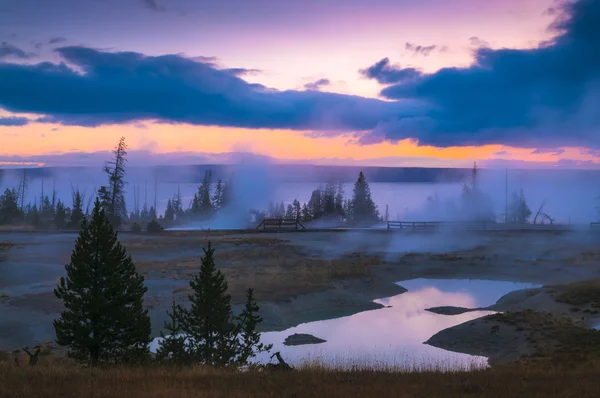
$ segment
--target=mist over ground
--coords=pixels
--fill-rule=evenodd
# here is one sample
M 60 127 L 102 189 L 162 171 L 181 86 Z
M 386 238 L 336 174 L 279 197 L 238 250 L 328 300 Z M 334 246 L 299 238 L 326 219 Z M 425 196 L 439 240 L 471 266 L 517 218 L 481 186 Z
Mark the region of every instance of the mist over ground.
M 217 229 L 244 228 L 249 208 L 265 210 L 270 202 L 289 204 L 296 198 L 302 203 L 308 202 L 312 191 L 331 181 L 343 182 L 345 197 L 351 199 L 354 182 L 361 167 L 343 167 L 282 165 L 254 162 L 249 164 L 154 167 L 137 167 L 131 164 L 127 169 L 125 196 L 128 210 L 156 204 L 158 214 L 164 214 L 168 199 L 179 191 L 184 209 L 189 207 L 206 170 L 213 170 L 213 187 L 219 178 L 227 182 L 233 174 L 234 184 L 233 197 L 228 206 L 209 222 L 185 224 L 185 228 L 208 228 Z M 532 213 L 530 223 L 540 206 L 544 204 L 543 212 L 552 216 L 557 224 L 586 224 L 599 218 L 596 208 L 600 194 L 600 172 L 591 170 L 559 170 L 479 169 L 477 176 L 479 189 L 489 196 L 496 218 L 502 222 L 508 193 L 509 203 L 514 192 L 518 192 L 522 189 Z M 364 167 L 364 171 L 375 203 L 383 216 L 388 206 L 389 220 L 416 221 L 446 221 L 459 219 L 460 197 L 464 184 L 471 182 L 471 169 L 388 168 Z M 72 190 L 78 188 L 85 194 L 84 207 L 91 206 L 98 188 L 107 182 L 107 178 L 100 168 L 43 168 L 27 169 L 27 188 L 24 203 L 38 203 L 42 193 L 51 197 L 54 188 L 57 198 L 70 207 Z M 0 181 L 0 188 L 18 188 L 24 170 L 10 169 L 4 171 Z

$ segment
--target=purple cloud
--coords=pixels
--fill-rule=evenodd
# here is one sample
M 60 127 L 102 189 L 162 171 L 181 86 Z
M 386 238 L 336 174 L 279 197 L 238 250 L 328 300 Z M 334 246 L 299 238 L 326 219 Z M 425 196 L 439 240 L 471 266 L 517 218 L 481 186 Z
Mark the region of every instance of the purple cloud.
M 330 85 L 331 83 L 329 79 L 322 78 L 314 82 L 308 83 L 304 85 L 305 89 L 310 90 L 319 90 L 321 87 Z
M 0 63 L 0 106 L 11 112 L 27 112 L 45 115 L 36 120 L 41 123 L 61 123 L 67 125 L 98 126 L 104 124 L 127 123 L 145 120 L 157 120 L 161 122 L 253 128 L 272 128 L 302 130 L 322 130 L 342 132 L 373 129 L 380 121 L 416 113 L 422 105 L 410 102 L 398 103 L 347 95 L 312 91 L 278 91 L 254 84 L 250 84 L 226 71 L 177 55 L 152 56 L 131 52 L 106 52 L 83 47 L 64 47 L 56 50 L 67 63 L 55 64 L 47 62 L 30 65 Z
M 532 151 L 531 150 L 531 154 L 545 154 L 560 155 L 564 153 L 565 151 L 564 149 L 560 148 L 550 149 L 538 148 Z
M 393 84 L 411 80 L 419 77 L 423 74 L 418 70 L 414 68 L 403 68 L 398 65 L 391 65 L 389 58 L 384 58 L 375 64 L 365 69 L 362 69 L 358 72 L 365 77 L 377 80 L 380 84 Z
M 158 4 L 156 0 L 142 0 L 142 4 L 148 9 L 157 12 L 162 12 L 166 11 L 165 7 L 161 5 Z
M 28 118 L 22 117 L 0 117 L 0 126 L 3 127 L 15 127 L 24 126 L 28 124 L 29 124 L 30 120 Z
M 597 44 L 600 40 L 600 0 L 581 0 L 563 4 L 557 17 L 551 28 L 558 34 L 553 40 L 532 49 L 494 49 L 483 47 L 475 50 L 475 63 L 467 68 L 444 68 L 434 73 L 418 74 L 410 70 L 390 66 L 387 58 L 367 69 L 377 71 L 369 76 L 383 83 L 397 83 L 383 89 L 382 96 L 395 101 L 420 100 L 432 107 L 427 112 L 380 125 L 363 141 L 376 142 L 386 140 L 395 141 L 407 138 L 417 138 L 420 143 L 438 146 L 498 144 L 538 147 L 541 142 L 552 147 L 569 146 L 581 146 L 600 147 L 600 114 L 597 110 L 600 103 L 600 54 L 597 50 Z M 407 73 L 413 78 L 403 79 L 403 73 Z
M 25 59 L 31 58 L 37 55 L 33 53 L 28 53 L 21 49 L 17 47 L 6 42 L 0 42 L 0 59 L 11 56 L 16 58 Z
M 413 44 L 409 42 L 405 42 L 405 50 L 409 51 L 415 55 L 422 55 L 426 57 L 430 55 L 432 52 L 436 51 L 443 52 L 447 50 L 447 47 L 443 46 L 432 45 L 426 46 Z

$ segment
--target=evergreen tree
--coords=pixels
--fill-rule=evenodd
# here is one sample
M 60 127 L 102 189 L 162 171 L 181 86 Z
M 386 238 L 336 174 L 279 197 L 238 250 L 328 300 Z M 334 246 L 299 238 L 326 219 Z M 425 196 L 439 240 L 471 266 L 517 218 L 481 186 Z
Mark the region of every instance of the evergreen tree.
M 36 226 L 36 227 L 40 225 L 41 221 L 38 208 L 36 203 L 32 204 L 34 205 L 29 204 L 26 206 L 25 211 L 25 222 L 29 225 Z
M 213 197 L 213 206 L 215 210 L 218 210 L 222 208 L 224 203 L 224 192 L 225 188 L 221 179 L 219 179 L 216 185 L 215 190 Z
M 335 199 L 335 212 L 336 212 L 338 216 L 343 218 L 347 216 L 345 215 L 344 202 L 344 189 L 343 184 L 339 181 L 337 188 Z
M 351 202 L 349 199 L 345 199 L 344 202 L 343 208 L 344 216 L 346 220 L 351 220 L 352 216 L 352 209 Z
M 461 196 L 462 206 L 462 211 L 466 218 L 479 221 L 495 221 L 495 216 L 491 199 L 488 194 L 487 194 L 480 189 L 477 177 L 478 175 L 478 170 L 476 164 L 475 164 L 472 170 L 472 178 L 471 185 L 464 184 Z
M 172 201 L 169 197 L 164 215 L 164 219 L 165 221 L 170 222 L 174 221 L 175 217 L 175 210 Z
M 98 194 L 103 207 L 109 220 L 115 229 L 119 228 L 123 220 L 127 219 L 127 212 L 124 194 L 125 183 L 124 178 L 126 173 L 125 168 L 125 164 L 127 160 L 127 146 L 125 142 L 125 138 L 121 137 L 118 145 L 113 151 L 113 159 L 105 164 L 103 171 L 108 175 L 108 186 L 103 186 L 99 189 Z
M 285 214 L 285 219 L 294 219 L 294 209 L 292 205 L 290 204 L 288 204 Z
M 351 210 L 352 222 L 359 225 L 367 225 L 376 223 L 379 219 L 379 213 L 376 206 L 372 200 L 369 186 L 362 171 L 361 171 L 357 180 L 354 186 L 353 194 L 353 198 L 351 202 Z
M 508 208 L 508 215 L 507 219 L 509 223 L 523 224 L 527 223 L 528 219 L 533 214 L 527 204 L 525 196 L 522 188 L 519 194 L 515 192 L 513 193 L 511 201 Z
M 231 350 L 231 342 L 234 338 L 235 326 L 232 320 L 232 313 L 231 298 L 227 291 L 228 286 L 224 276 L 216 267 L 214 259 L 215 250 L 209 241 L 208 249 L 203 249 L 204 255 L 201 259 L 200 273 L 189 283 L 193 292 L 189 297 L 191 304 L 190 309 L 184 311 L 182 315 L 182 329 L 188 338 L 186 346 L 195 362 L 215 366 L 225 366 L 231 364 L 233 357 Z
M 322 217 L 323 213 L 323 208 L 322 191 L 319 189 L 317 189 L 312 192 L 311 197 L 308 203 L 308 207 L 310 211 L 312 220 L 316 220 Z
M 322 205 L 323 209 L 323 214 L 328 217 L 333 217 L 336 213 L 336 208 L 335 204 L 336 190 L 334 183 L 327 183 L 324 190 L 322 194 L 323 201 Z
M 247 365 L 250 359 L 258 353 L 270 350 L 272 345 L 262 345 L 257 328 L 262 319 L 259 315 L 259 308 L 254 298 L 253 289 L 248 289 L 245 308 L 238 316 L 233 316 L 230 296 L 227 292 L 227 283 L 224 276 L 216 267 L 214 260 L 214 250 L 209 242 L 208 248 L 204 250 L 204 255 L 201 260 L 200 273 L 190 282 L 193 292 L 189 297 L 192 306 L 187 310 L 178 307 L 181 323 L 180 329 L 185 335 L 185 359 L 189 358 L 194 362 L 218 367 Z
M 305 221 L 312 221 L 312 215 L 310 210 L 307 204 L 305 202 L 302 207 L 302 220 Z
M 234 186 L 234 176 L 233 172 L 230 176 L 229 180 L 224 184 L 223 189 L 221 201 L 222 201 L 222 207 L 226 206 L 234 200 L 234 194 L 233 190 Z
M 40 214 L 41 224 L 48 226 L 52 224 L 54 220 L 55 216 L 55 211 L 52 200 L 48 196 L 44 196 L 44 185 L 42 179 L 42 185 L 40 199 L 39 216 Z
M 70 217 L 69 225 L 74 228 L 79 228 L 84 217 L 83 206 L 83 202 L 84 198 L 78 188 L 77 190 L 72 192 L 72 209 Z
M 19 197 L 16 189 L 11 190 L 7 188 L 4 192 L 4 194 L 0 196 L 0 223 L 5 225 L 14 223 L 21 219 L 22 213 L 20 209 L 19 210 L 18 199 Z
M 265 214 L 269 217 L 274 218 L 276 217 L 277 210 L 275 205 L 271 200 L 268 204 Z
M 172 205 L 174 214 L 174 218 L 181 221 L 185 216 L 185 212 L 183 208 L 183 205 L 180 191 L 179 186 L 177 192 L 172 201 Z
M 65 267 L 67 276 L 61 278 L 54 292 L 57 298 L 63 301 L 65 309 L 54 323 L 58 344 L 69 348 L 70 356 L 82 362 L 87 362 L 93 366 L 104 364 L 137 361 L 147 359 L 151 330 L 151 326 L 147 311 L 142 308 L 144 293 L 148 290 L 144 285 L 144 277 L 136 272 L 133 261 L 119 241 L 98 199 L 96 199 L 91 221 L 84 219 L 69 263 Z
M 204 218 L 210 217 L 212 215 L 214 208 L 211 199 L 211 192 L 212 172 L 211 170 L 207 170 L 204 177 L 201 185 L 200 185 L 196 199 L 196 206 L 193 205 L 194 212 Z
M 186 349 L 186 337 L 183 333 L 181 325 L 181 315 L 183 310 L 173 302 L 171 312 L 167 311 L 167 313 L 169 320 L 164 323 L 164 328 L 167 333 L 161 331 L 160 336 L 162 339 L 156 352 L 156 360 L 166 360 L 175 365 L 181 366 L 190 363 L 190 355 Z
M 260 342 L 260 334 L 257 330 L 257 326 L 263 321 L 259 314 L 259 308 L 254 298 L 253 289 L 249 288 L 247 292 L 245 308 L 238 318 L 238 337 L 234 341 L 237 343 L 236 352 L 237 357 L 235 361 L 238 365 L 244 365 L 248 364 L 249 360 L 261 352 L 267 352 L 271 350 L 272 345 L 265 345 Z
M 67 209 L 64 205 L 60 199 L 56 202 L 56 207 L 54 219 L 54 224 L 57 229 L 63 229 L 67 224 Z
M 150 221 L 156 220 L 158 219 L 156 209 L 154 206 L 151 206 L 148 213 L 148 217 Z
M 163 231 L 164 229 L 164 227 L 155 219 L 154 219 L 147 223 L 146 227 L 146 231 L 149 233 L 159 233 Z
M 292 205 L 293 207 L 293 218 L 298 221 L 302 219 L 302 208 L 300 202 L 296 199 L 295 198 Z
M 276 217 L 279 218 L 283 218 L 285 215 L 285 211 L 286 213 L 285 207 L 283 202 L 282 200 L 278 206 L 277 205 L 277 210 Z

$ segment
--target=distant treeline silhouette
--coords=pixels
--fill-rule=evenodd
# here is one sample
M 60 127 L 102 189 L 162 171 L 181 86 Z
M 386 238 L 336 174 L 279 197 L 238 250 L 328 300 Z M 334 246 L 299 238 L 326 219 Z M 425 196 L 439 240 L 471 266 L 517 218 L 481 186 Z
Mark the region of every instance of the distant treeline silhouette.
M 214 183 L 212 169 L 207 169 L 194 197 L 189 203 L 184 204 L 179 190 L 168 200 L 164 213 L 158 215 L 155 205 L 149 205 L 146 200 L 141 205 L 138 192 L 134 192 L 134 206 L 128 209 L 124 195 L 126 180 L 127 146 L 123 137 L 113 152 L 113 158 L 102 167 L 108 181 L 92 195 L 87 195 L 76 187 L 72 187 L 72 200 L 70 206 L 58 199 L 54 185 L 50 194 L 44 191 L 43 180 L 40 193 L 33 202 L 25 203 L 25 197 L 28 191 L 31 170 L 23 169 L 18 187 L 6 188 L 0 199 L 0 225 L 24 225 L 47 229 L 77 229 L 83 218 L 90 216 L 90 204 L 97 196 L 109 220 L 116 229 L 128 228 L 137 232 L 147 229 L 151 221 L 150 232 L 162 231 L 162 226 L 175 226 L 196 221 L 208 222 L 226 214 L 234 201 L 236 206 L 243 206 L 236 197 L 236 176 L 232 173 L 226 182 L 221 177 Z M 382 215 L 372 198 L 370 188 L 364 173 L 359 171 L 351 195 L 347 195 L 341 181 L 331 181 L 313 190 L 308 202 L 302 203 L 296 199 L 286 205 L 282 202 L 269 204 L 266 209 L 247 208 L 239 221 L 241 225 L 259 222 L 266 218 L 285 218 L 321 225 L 370 226 L 390 219 L 388 205 Z M 523 190 L 513 193 L 504 213 L 499 216 L 495 214 L 490 196 L 481 189 L 478 179 L 478 169 L 474 164 L 470 183 L 465 183 L 458 202 L 450 201 L 442 202 L 436 194 L 427 198 L 423 212 L 423 218 L 438 218 L 441 213 L 454 219 L 496 221 L 500 219 L 508 223 L 527 223 L 532 213 L 527 204 Z M 536 220 L 554 221 L 539 209 Z

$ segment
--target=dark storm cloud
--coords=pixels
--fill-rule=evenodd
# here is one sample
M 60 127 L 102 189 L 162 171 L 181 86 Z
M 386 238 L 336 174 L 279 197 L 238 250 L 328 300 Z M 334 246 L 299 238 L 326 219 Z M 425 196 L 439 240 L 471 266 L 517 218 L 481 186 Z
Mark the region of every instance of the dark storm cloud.
M 391 65 L 389 58 L 385 58 L 375 64 L 365 69 L 361 69 L 359 72 L 365 77 L 377 80 L 380 84 L 388 84 L 397 83 L 408 80 L 421 76 L 421 72 L 414 68 L 403 68 L 398 65 Z
M 31 121 L 27 118 L 23 117 L 0 117 L 0 127 L 6 127 L 15 126 L 15 127 L 28 125 L 27 124 Z
M 37 55 L 32 53 L 28 53 L 21 49 L 9 43 L 5 42 L 0 42 L 0 59 L 11 56 L 16 58 L 25 59 L 31 58 Z
M 279 91 L 248 83 L 240 78 L 206 64 L 175 55 L 149 56 L 132 52 L 110 53 L 83 47 L 64 47 L 56 50 L 67 63 L 55 64 L 47 62 L 30 65 L 0 63 L 0 107 L 13 112 L 26 112 L 44 115 L 37 122 L 55 122 L 70 125 L 94 126 L 154 119 L 164 122 L 256 128 L 277 128 L 301 130 L 321 129 L 329 131 L 371 130 L 380 122 L 416 112 L 419 105 L 402 104 L 354 96 L 313 91 Z
M 421 143 L 441 146 L 464 145 L 477 145 L 495 143 L 536 147 L 542 142 L 551 147 L 570 145 L 593 146 L 600 147 L 600 55 L 598 48 L 600 36 L 600 0 L 581 0 L 576 2 L 563 4 L 555 22 L 550 28 L 557 32 L 556 38 L 533 49 L 492 49 L 484 47 L 475 50 L 475 63 L 469 68 L 444 68 L 434 73 L 418 75 L 408 71 L 413 79 L 399 79 L 407 69 L 390 67 L 386 58 L 368 69 L 366 75 L 385 83 L 397 83 L 383 89 L 380 95 L 393 100 L 423 100 L 433 108 L 424 114 L 401 118 L 393 122 L 382 123 L 362 140 L 367 143 L 416 137 Z
M 331 84 L 330 80 L 328 79 L 323 78 L 318 80 L 317 81 L 305 84 L 304 87 L 308 90 L 319 90 L 321 87 L 326 86 Z

